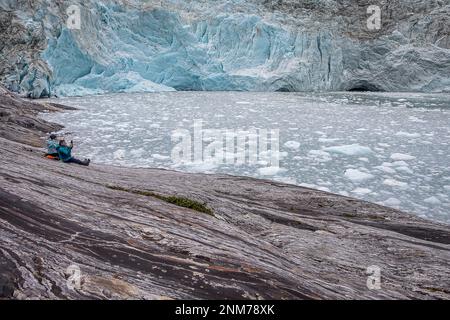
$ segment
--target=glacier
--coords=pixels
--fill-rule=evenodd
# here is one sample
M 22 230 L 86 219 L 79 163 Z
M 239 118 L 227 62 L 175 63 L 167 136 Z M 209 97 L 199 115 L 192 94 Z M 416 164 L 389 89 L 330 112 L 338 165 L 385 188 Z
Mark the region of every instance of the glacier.
M 12 90 L 33 98 L 49 96 L 69 96 L 119 92 L 190 91 L 342 91 L 350 90 L 442 92 L 450 91 L 450 28 L 448 20 L 450 9 L 450 1 L 376 1 L 388 15 L 383 16 L 383 27 L 378 31 L 366 30 L 367 6 L 364 1 L 354 0 L 281 1 L 253 0 L 178 1 L 134 0 L 95 1 L 91 0 L 55 1 L 49 0 L 25 1 L 0 0 L 1 59 L 0 82 Z M 80 7 L 81 29 L 68 29 L 66 10 L 71 4 Z

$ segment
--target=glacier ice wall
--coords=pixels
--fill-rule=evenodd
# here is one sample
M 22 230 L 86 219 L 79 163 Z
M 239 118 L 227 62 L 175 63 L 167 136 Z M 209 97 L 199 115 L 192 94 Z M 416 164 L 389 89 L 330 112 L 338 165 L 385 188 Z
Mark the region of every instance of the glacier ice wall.
M 322 89 L 327 90 L 337 89 L 342 68 L 340 49 L 333 40 L 333 36 L 327 32 L 312 34 L 288 31 L 279 26 L 271 25 L 254 15 L 242 14 L 219 15 L 208 21 L 195 21 L 187 25 L 177 14 L 160 9 L 143 12 L 131 9 L 123 11 L 121 7 L 95 3 L 96 10 L 85 18 L 85 26 L 81 31 L 64 29 L 58 37 L 49 41 L 49 45 L 42 55 L 53 71 L 55 88 L 71 86 L 107 91 L 126 91 L 145 80 L 163 85 L 157 89 L 173 88 L 177 90 L 282 90 L 289 91 Z
M 112 1 L 61 1 L 39 0 L 33 2 L 0 0 L 1 57 L 3 65 L 0 70 L 0 80 L 11 89 L 33 97 L 52 95 L 80 95 L 110 92 L 127 92 L 185 90 L 299 91 L 324 90 L 352 90 L 418 91 L 433 92 L 450 90 L 450 40 L 448 22 L 449 2 L 431 1 L 427 5 L 417 6 L 426 2 L 414 0 L 416 7 L 403 0 L 390 1 L 386 8 L 395 14 L 409 9 L 414 11 L 398 20 L 388 19 L 382 33 L 373 34 L 365 30 L 366 8 L 361 1 L 290 1 L 247 1 L 239 0 L 193 1 L 120 0 Z M 67 6 L 78 3 L 82 13 L 80 30 L 70 30 L 65 26 Z

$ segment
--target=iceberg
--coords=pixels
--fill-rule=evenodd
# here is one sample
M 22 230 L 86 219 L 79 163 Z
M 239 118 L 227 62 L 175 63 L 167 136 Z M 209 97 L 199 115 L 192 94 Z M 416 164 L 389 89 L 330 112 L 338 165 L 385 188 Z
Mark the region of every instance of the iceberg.
M 345 175 L 348 179 L 354 182 L 361 182 L 367 180 L 373 179 L 374 177 L 372 174 L 366 173 L 356 169 L 348 169 L 347 171 L 346 169 Z
M 416 157 L 408 154 L 397 153 L 393 153 L 390 157 L 392 160 L 397 161 L 407 161 L 416 159 Z
M 284 146 L 289 149 L 294 150 L 298 150 L 300 148 L 301 144 L 299 142 L 295 141 L 289 141 L 285 143 Z
M 270 166 L 272 167 L 266 167 L 260 168 L 258 169 L 258 173 L 263 176 L 271 176 L 286 172 L 286 169 L 275 166 Z
M 360 144 L 353 144 L 351 145 L 347 145 L 328 147 L 324 148 L 323 150 L 330 153 L 335 153 L 344 155 L 349 156 L 361 156 L 370 154 L 373 152 L 369 147 L 358 145 Z
M 393 179 L 385 179 L 383 182 L 383 184 L 394 188 L 399 188 L 403 189 L 408 188 L 408 183 L 400 181 Z

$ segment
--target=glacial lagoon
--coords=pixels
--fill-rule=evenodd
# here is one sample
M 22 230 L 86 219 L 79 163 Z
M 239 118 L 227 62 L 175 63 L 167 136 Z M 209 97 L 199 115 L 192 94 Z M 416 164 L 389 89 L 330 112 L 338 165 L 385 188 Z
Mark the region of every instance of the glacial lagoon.
M 163 92 L 159 93 L 130 93 L 52 99 L 56 102 L 80 108 L 76 111 L 42 114 L 45 119 L 63 124 L 65 128 L 62 133 L 75 142 L 74 154 L 91 159 L 95 163 L 139 167 L 155 167 L 193 172 L 222 173 L 268 179 L 308 187 L 374 202 L 446 223 L 450 223 L 450 94 L 388 93 L 377 92 L 313 93 L 197 92 Z M 215 132 L 276 132 L 279 166 L 277 167 L 261 154 L 252 161 L 237 163 L 230 161 L 218 161 L 212 157 L 189 162 L 174 161 L 173 152 L 181 140 L 174 133 L 179 132 L 190 133 L 194 145 L 195 125 L 200 122 L 204 133 L 211 129 Z M 203 149 L 216 142 L 213 136 L 202 140 Z M 223 153 L 228 160 L 233 157 L 229 151 Z

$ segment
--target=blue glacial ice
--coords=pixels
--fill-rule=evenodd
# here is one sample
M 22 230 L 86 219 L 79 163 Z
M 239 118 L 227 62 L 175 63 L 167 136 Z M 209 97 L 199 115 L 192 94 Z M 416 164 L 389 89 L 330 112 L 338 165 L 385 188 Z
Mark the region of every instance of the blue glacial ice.
M 339 59 L 331 61 L 330 50 L 336 49 L 334 54 L 339 54 L 339 49 L 333 47 L 330 34 L 325 33 L 316 35 L 294 34 L 278 26 L 268 24 L 256 15 L 234 14 L 220 15 L 208 21 L 201 21 L 186 25 L 177 14 L 160 9 L 149 11 L 125 10 L 117 6 L 109 6 L 99 2 L 95 11 L 89 13 L 86 24 L 80 31 L 64 28 L 57 38 L 51 39 L 42 56 L 52 69 L 56 93 L 60 95 L 72 95 L 89 93 L 186 90 L 286 91 L 322 89 L 337 89 L 337 73 L 331 74 L 330 68 L 337 69 L 342 68 L 338 63 Z
M 97 93 L 184 90 L 233 91 L 336 91 L 358 89 L 377 91 L 412 91 L 435 92 L 450 91 L 450 37 L 445 31 L 445 20 L 450 12 L 450 4 L 433 3 L 427 6 L 422 2 L 412 4 L 405 0 L 393 0 L 392 10 L 413 9 L 414 15 L 389 22 L 394 25 L 377 33 L 368 33 L 365 26 L 366 12 L 364 7 L 358 11 L 352 10 L 341 1 L 310 1 L 308 5 L 289 0 L 283 1 L 224 0 L 156 1 L 121 0 L 107 1 L 79 0 L 67 1 L 39 0 L 37 5 L 33 6 L 9 1 L 0 3 L 0 16 L 5 12 L 13 12 L 13 21 L 19 43 L 38 43 L 23 48 L 14 44 L 6 46 L 7 52 L 15 52 L 22 58 L 17 61 L 11 58 L 0 72 L 0 81 L 12 89 L 36 97 L 54 94 L 63 95 L 83 95 Z M 81 30 L 67 29 L 65 11 L 70 3 L 81 7 Z

